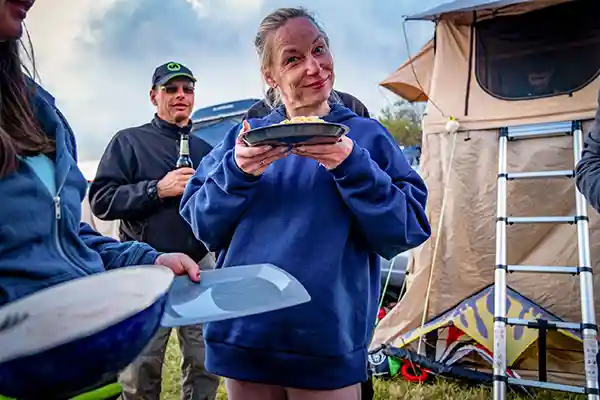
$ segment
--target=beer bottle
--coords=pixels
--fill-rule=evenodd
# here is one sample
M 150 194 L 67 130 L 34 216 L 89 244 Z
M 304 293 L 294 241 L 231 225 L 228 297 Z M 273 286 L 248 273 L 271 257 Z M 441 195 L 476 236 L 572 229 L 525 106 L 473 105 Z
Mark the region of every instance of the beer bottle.
M 179 157 L 176 164 L 176 169 L 183 168 L 193 168 L 193 164 L 190 156 L 189 143 L 189 133 L 182 133 L 180 138 L 179 149 Z

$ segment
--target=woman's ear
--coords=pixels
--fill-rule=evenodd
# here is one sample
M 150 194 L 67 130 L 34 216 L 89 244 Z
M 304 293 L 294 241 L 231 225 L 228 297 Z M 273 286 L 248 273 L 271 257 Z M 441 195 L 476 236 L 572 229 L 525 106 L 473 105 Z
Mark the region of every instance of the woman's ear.
M 263 71 L 263 78 L 266 84 L 271 88 L 275 89 L 277 86 L 277 84 L 273 78 L 272 75 L 269 71 Z

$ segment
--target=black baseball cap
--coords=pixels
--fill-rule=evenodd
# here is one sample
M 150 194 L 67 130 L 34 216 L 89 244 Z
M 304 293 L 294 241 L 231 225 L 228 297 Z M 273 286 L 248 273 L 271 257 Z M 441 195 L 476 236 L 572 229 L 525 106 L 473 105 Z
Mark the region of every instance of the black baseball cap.
M 197 82 L 191 70 L 183 65 L 179 63 L 171 61 L 160 66 L 155 69 L 152 80 L 152 86 L 163 85 L 169 81 L 173 79 L 179 77 L 189 78 L 192 82 Z

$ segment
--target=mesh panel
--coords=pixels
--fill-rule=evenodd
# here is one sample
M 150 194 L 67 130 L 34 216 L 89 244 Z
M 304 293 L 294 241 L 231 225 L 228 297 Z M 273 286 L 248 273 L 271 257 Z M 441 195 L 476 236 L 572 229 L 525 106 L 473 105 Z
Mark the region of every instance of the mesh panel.
M 584 0 L 565 3 L 520 15 L 494 18 L 476 24 L 476 78 L 482 88 L 493 96 L 508 100 L 530 99 L 571 93 L 581 89 L 596 78 L 600 71 L 600 0 Z

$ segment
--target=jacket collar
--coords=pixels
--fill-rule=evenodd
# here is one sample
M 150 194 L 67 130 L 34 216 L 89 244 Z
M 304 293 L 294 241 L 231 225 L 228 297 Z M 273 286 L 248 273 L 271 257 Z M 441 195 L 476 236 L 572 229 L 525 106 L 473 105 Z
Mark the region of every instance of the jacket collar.
M 272 110 L 270 114 L 265 117 L 269 123 L 279 123 L 288 118 L 286 109 L 284 105 L 280 105 Z M 320 118 L 327 122 L 336 122 L 336 114 L 346 107 L 335 103 L 329 102 L 330 106 L 330 110 L 328 114 Z
M 77 162 L 75 140 L 70 127 L 56 106 L 54 97 L 29 77 L 25 75 L 26 84 L 31 88 L 31 103 L 38 122 L 46 135 L 56 140 L 56 151 L 55 170 L 56 182 L 59 189 L 62 188 L 73 162 Z
M 153 127 L 159 131 L 159 132 L 174 138 L 179 138 L 181 134 L 185 133 L 190 134 L 193 125 L 190 119 L 187 125 L 183 127 L 173 124 L 162 119 L 156 114 L 155 115 L 151 123 Z

